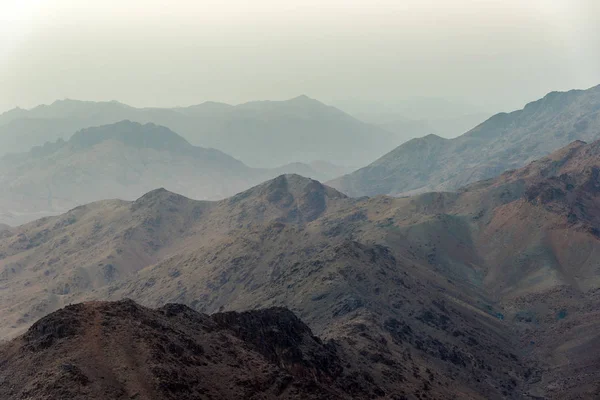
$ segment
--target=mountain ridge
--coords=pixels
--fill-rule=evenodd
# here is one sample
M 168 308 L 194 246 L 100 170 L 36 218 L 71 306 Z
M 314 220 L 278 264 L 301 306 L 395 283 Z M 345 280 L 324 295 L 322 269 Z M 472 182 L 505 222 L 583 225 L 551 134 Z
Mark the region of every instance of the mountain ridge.
M 144 124 L 128 121 L 121 121 L 114 124 L 84 129 L 77 132 L 67 141 L 61 139 L 32 149 L 28 153 L 8 155 L 0 158 L 0 165 L 4 171 L 0 179 L 0 183 L 6 188 L 0 197 L 0 206 L 4 207 L 0 220 L 14 226 L 41 216 L 63 212 L 78 205 L 101 199 L 118 198 L 132 200 L 157 187 L 162 186 L 196 199 L 218 199 L 225 198 L 259 183 L 285 173 L 300 173 L 317 178 L 332 177 L 340 170 L 329 164 L 308 164 L 295 163 L 272 169 L 262 169 L 250 168 L 238 160 L 218 150 L 194 146 L 182 137 L 168 128 L 150 123 Z
M 591 141 L 598 139 L 600 134 L 600 85 L 586 90 L 574 90 L 566 92 L 552 92 L 541 99 L 527 104 L 522 110 L 497 114 L 459 137 L 434 145 L 431 136 L 426 137 L 431 146 L 415 149 L 416 142 L 405 143 L 369 165 L 352 173 L 328 182 L 332 186 L 353 196 L 384 194 L 395 195 L 405 195 L 434 190 L 454 190 L 472 182 L 493 177 L 508 169 L 518 168 L 537 158 L 544 156 L 576 139 Z
M 365 364 L 374 384 L 386 394 L 441 398 L 456 396 L 469 399 L 542 397 L 566 399 L 596 393 L 594 383 L 600 375 L 600 360 L 591 353 L 600 321 L 594 314 L 600 301 L 597 288 L 600 283 L 595 255 L 600 249 L 600 190 L 597 185 L 600 168 L 600 141 L 588 144 L 578 141 L 520 169 L 469 186 L 458 192 L 433 192 L 405 198 L 350 198 L 313 180 L 293 175 L 282 175 L 228 199 L 215 202 L 199 202 L 162 190 L 155 190 L 134 202 L 110 201 L 81 206 L 60 217 L 49 218 L 11 229 L 0 241 L 0 270 L 5 290 L 0 291 L 0 301 L 15 305 L 2 311 L 0 333 L 7 338 L 23 332 L 35 319 L 72 302 L 130 298 L 153 309 L 171 302 L 182 303 L 204 314 L 286 306 L 324 340 L 336 340 L 350 359 Z M 568 365 L 557 363 L 557 357 L 572 360 Z
M 61 138 L 65 140 L 74 132 L 90 127 L 111 124 L 124 120 L 146 123 L 150 122 L 167 127 L 179 133 L 194 145 L 218 149 L 253 167 L 273 168 L 293 162 L 311 162 L 315 160 L 325 160 L 341 165 L 366 163 L 402 141 L 399 136 L 374 125 L 365 123 L 336 108 L 305 96 L 300 96 L 289 100 L 252 102 L 236 105 L 208 102 L 188 107 L 164 108 L 135 108 L 115 102 L 95 102 L 64 101 L 17 112 L 8 112 L 0 115 L 0 144 L 4 152 L 23 152 L 34 146 Z M 270 143 L 270 151 L 265 148 L 264 143 Z

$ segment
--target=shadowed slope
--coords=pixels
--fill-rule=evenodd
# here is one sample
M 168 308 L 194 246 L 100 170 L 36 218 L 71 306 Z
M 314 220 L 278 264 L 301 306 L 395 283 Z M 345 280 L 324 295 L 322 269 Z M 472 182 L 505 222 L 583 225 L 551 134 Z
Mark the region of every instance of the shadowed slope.
M 319 399 L 348 399 L 358 396 L 367 398 L 381 390 L 361 377 L 348 374 L 335 343 L 324 343 L 312 334 L 309 328 L 286 309 L 274 308 L 251 312 L 208 315 L 198 313 L 182 305 L 170 304 L 156 310 L 144 308 L 129 300 L 113 303 L 94 302 L 69 306 L 38 321 L 21 337 L 0 347 L 0 381 L 0 396 L 4 399 L 36 398 L 103 399 L 175 399 L 179 400 L 204 398 Z

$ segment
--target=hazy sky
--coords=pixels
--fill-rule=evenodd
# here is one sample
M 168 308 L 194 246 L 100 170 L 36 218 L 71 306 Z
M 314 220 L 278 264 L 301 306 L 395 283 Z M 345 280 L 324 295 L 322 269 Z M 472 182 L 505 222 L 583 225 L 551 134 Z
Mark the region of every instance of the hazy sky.
M 600 83 L 600 1 L 596 0 L 155 0 L 0 0 L 0 111 L 17 106 L 28 107 L 62 98 L 94 100 L 117 100 L 137 106 L 164 106 L 187 105 L 209 100 L 237 103 L 257 99 L 286 99 L 303 93 L 332 104 L 353 100 L 392 102 L 416 96 L 458 99 L 492 111 L 515 108 L 552 90 L 589 87 Z

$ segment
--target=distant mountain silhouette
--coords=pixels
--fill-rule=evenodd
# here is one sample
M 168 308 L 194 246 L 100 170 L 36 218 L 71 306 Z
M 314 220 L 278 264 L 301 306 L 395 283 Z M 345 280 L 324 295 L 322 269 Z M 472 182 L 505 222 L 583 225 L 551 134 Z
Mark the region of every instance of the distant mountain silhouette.
M 135 108 L 116 102 L 88 102 L 69 100 L 57 101 L 50 105 L 39 106 L 30 110 L 15 109 L 0 115 L 0 153 L 27 152 L 31 147 L 54 141 L 60 138 L 66 140 L 76 131 L 89 127 L 112 124 L 125 119 L 141 123 L 153 123 L 167 127 L 180 134 L 191 143 L 201 147 L 218 149 L 254 167 L 276 167 L 294 162 L 308 162 L 323 160 L 339 165 L 364 165 L 402 142 L 399 135 L 387 131 L 377 126 L 364 123 L 337 109 L 305 96 L 300 96 L 286 101 L 258 101 L 233 106 L 221 103 L 209 102 L 194 106 L 169 109 L 151 108 Z
M 554 92 L 518 111 L 496 115 L 459 137 L 448 140 L 434 135 L 412 140 L 402 145 L 365 167 L 328 183 L 332 186 L 352 196 L 384 194 L 402 195 L 434 190 L 454 190 L 469 183 L 499 175 L 503 171 L 520 167 L 533 160 L 544 156 L 574 140 L 594 141 L 600 137 L 600 85 L 584 91 Z
M 28 153 L 5 156 L 0 161 L 0 167 L 3 171 L 0 180 L 3 190 L 0 194 L 0 222 L 16 225 L 44 216 L 63 212 L 71 208 L 97 200 L 115 198 L 132 200 L 157 187 L 164 187 L 196 199 L 221 199 L 283 173 L 299 173 L 319 179 L 335 177 L 340 171 L 329 165 L 295 163 L 272 169 L 253 169 L 221 151 L 193 146 L 183 138 L 166 127 L 149 124 L 142 125 L 131 121 L 124 121 L 114 124 L 85 129 L 77 132 L 67 141 L 61 140 L 34 148 Z

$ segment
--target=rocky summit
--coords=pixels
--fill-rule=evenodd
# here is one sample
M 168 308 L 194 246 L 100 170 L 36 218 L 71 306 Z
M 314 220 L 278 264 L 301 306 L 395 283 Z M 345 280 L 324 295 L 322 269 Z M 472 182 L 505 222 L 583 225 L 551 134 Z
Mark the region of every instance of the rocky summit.
M 183 305 L 169 304 L 156 310 L 146 309 L 129 300 L 114 303 L 98 302 L 70 305 L 41 319 L 19 338 L 0 347 L 0 356 L 3 361 L 0 367 L 0 397 L 4 399 L 175 399 L 349 399 L 357 396 L 368 398 L 382 393 L 366 372 L 344 360 L 344 351 L 334 341 L 325 343 L 311 333 L 310 329 L 288 310 L 276 308 L 240 313 L 201 314 Z

